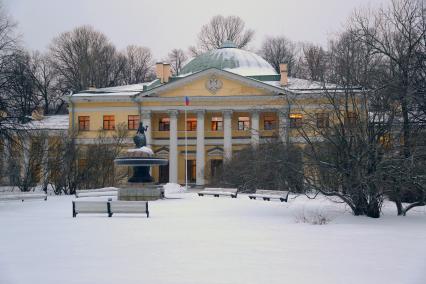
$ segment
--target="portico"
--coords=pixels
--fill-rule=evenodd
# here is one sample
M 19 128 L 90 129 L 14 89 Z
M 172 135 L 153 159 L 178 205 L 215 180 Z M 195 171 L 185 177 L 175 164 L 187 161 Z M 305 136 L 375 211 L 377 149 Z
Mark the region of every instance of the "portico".
M 229 159 L 234 151 L 250 145 L 254 148 L 265 139 L 278 139 L 279 129 L 286 126 L 278 124 L 281 109 L 265 109 L 241 108 L 237 111 L 226 109 L 198 109 L 194 107 L 188 108 L 187 114 L 188 158 L 196 166 L 195 182 L 196 186 L 204 186 L 209 179 L 211 174 L 210 164 L 211 160 L 224 160 Z M 171 110 L 166 112 L 145 110 L 141 113 L 144 124 L 151 130 L 147 132 L 148 141 L 153 149 L 163 151 L 164 147 L 168 147 L 169 169 L 169 182 L 184 183 L 185 167 L 179 166 L 185 163 L 185 119 L 183 110 Z M 214 159 L 210 159 L 206 153 L 212 149 L 216 149 Z

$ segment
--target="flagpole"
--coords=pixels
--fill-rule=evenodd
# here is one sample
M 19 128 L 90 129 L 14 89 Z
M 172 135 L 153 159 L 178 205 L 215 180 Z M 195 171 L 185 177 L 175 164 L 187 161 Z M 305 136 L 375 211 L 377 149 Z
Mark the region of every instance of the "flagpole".
M 185 151 L 185 189 L 187 192 L 188 188 L 188 163 L 187 146 L 187 108 L 188 102 L 187 104 L 187 100 L 185 97 L 185 107 L 184 111 L 185 115 Z

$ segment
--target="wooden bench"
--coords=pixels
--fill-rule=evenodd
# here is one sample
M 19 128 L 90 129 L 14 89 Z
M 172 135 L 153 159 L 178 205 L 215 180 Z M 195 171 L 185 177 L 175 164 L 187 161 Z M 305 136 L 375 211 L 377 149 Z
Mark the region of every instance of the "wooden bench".
M 270 201 L 272 199 L 278 199 L 282 202 L 286 202 L 288 201 L 288 197 L 289 191 L 268 190 L 257 189 L 259 190 L 256 190 L 255 194 L 250 194 L 249 197 L 251 199 L 261 198 L 266 201 Z
M 87 197 L 91 197 L 110 196 L 116 196 L 117 194 L 118 189 L 110 187 L 111 188 L 105 188 L 86 190 L 76 190 L 75 194 L 76 198 Z
M 12 193 L 0 194 L 0 201 L 4 201 L 19 200 L 23 201 L 29 199 L 44 199 L 46 202 L 47 198 L 47 194 L 45 193 L 24 192 L 23 192 L 19 192 L 21 193 Z
M 124 213 L 128 214 L 133 213 L 141 213 L 146 214 L 149 219 L 149 215 L 148 202 L 144 201 L 73 201 L 72 203 L 73 217 L 75 217 L 79 214 L 83 213 L 88 214 L 108 214 L 108 218 L 109 217 L 116 213 Z
M 238 193 L 238 189 L 236 188 L 205 188 L 204 190 L 199 192 L 198 195 L 200 196 L 209 195 L 213 195 L 214 197 L 218 197 L 222 195 L 225 196 L 231 196 L 232 198 L 236 198 Z

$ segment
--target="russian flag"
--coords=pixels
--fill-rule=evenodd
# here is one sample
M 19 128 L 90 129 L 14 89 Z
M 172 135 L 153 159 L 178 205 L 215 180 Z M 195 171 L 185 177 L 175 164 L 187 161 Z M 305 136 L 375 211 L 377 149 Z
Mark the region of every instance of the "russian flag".
M 190 103 L 189 98 L 188 96 L 185 96 L 185 106 L 189 106 Z

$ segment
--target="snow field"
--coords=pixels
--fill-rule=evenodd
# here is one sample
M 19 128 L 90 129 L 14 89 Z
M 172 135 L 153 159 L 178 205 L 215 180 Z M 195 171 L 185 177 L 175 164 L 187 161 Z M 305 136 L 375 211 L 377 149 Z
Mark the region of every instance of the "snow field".
M 198 283 L 328 283 L 358 283 L 415 284 L 426 283 L 426 212 L 424 208 L 417 209 L 406 217 L 396 217 L 393 205 L 389 203 L 384 209 L 386 214 L 380 219 L 352 216 L 344 206 L 324 199 L 308 200 L 303 196 L 293 199 L 291 195 L 288 203 L 253 200 L 242 194 L 236 199 L 227 198 L 199 197 L 194 193 L 175 193 L 174 198 L 150 202 L 150 219 L 140 215 L 115 215 L 111 218 L 101 215 L 82 215 L 72 218 L 71 202 L 74 198 L 70 196 L 49 197 L 48 201 L 12 202 L 0 202 L 0 284 L 42 283 L 46 284 L 97 283 Z M 313 225 L 295 222 L 299 214 L 316 214 L 318 211 L 326 215 L 332 220 L 326 225 Z M 87 200 L 106 200 L 106 198 L 87 198 Z M 169 192 L 175 191 L 172 185 Z

